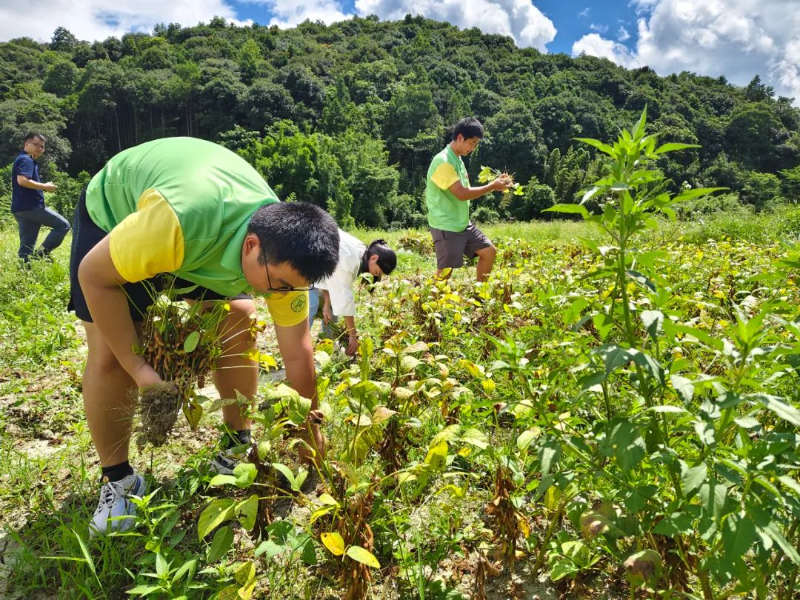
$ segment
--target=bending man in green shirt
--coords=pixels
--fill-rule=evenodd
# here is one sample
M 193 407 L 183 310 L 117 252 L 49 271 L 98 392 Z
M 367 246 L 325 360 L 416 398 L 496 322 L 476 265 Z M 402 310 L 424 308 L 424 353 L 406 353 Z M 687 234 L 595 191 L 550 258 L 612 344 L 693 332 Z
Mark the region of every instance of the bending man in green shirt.
M 473 151 L 483 136 L 483 125 L 476 118 L 464 118 L 454 128 L 453 139 L 448 146 L 433 158 L 427 174 L 426 197 L 428 220 L 437 258 L 437 277 L 445 268 L 462 268 L 464 255 L 469 258 L 478 257 L 477 280 L 483 282 L 491 271 L 496 255 L 496 249 L 482 231 L 469 221 L 469 202 L 490 192 L 507 190 L 511 182 L 503 176 L 486 185 L 478 187 L 470 187 L 468 175 L 462 158 Z
M 223 355 L 215 365 L 214 382 L 222 398 L 236 398 L 236 390 L 251 399 L 257 391 L 258 367 L 247 355 L 256 348 L 250 332 L 255 306 L 251 293 L 266 295 L 288 381 L 301 395 L 312 399 L 312 410 L 317 408 L 315 373 L 307 316 L 309 285 L 333 273 L 338 260 L 339 238 L 336 222 L 320 208 L 306 203 L 281 203 L 261 176 L 240 157 L 216 144 L 193 138 L 168 138 L 139 145 L 114 156 L 89 184 L 76 209 L 70 268 L 71 307 L 84 323 L 89 350 L 83 378 L 84 405 L 91 434 L 103 468 L 101 498 L 89 529 L 92 534 L 129 528 L 134 507 L 127 497 L 145 493 L 144 479 L 133 471 L 128 461 L 132 409 L 129 390 L 162 383 L 159 374 L 132 350 L 138 342 L 143 317 L 153 300 L 145 282 L 165 272 L 198 286 L 185 298 L 191 301 L 229 300 L 230 310 L 222 325 L 225 335 Z M 237 404 L 223 408 L 223 421 L 243 444 L 249 439 L 250 423 L 243 419 Z M 211 465 L 220 473 L 230 473 L 237 462 L 230 453 L 220 452 Z M 317 426 L 309 423 L 305 440 L 320 453 L 325 443 Z

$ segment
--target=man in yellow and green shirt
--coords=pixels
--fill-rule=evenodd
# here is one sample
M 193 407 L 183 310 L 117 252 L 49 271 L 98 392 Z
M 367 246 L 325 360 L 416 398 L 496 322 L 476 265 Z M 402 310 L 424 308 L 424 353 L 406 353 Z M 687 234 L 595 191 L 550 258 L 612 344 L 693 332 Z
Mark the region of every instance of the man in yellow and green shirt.
M 501 177 L 484 186 L 470 187 L 468 175 L 462 158 L 473 151 L 483 136 L 483 125 L 476 118 L 464 118 L 456 125 L 453 134 L 453 139 L 432 161 L 427 174 L 426 197 L 428 220 L 437 258 L 437 277 L 445 268 L 462 268 L 464 255 L 469 258 L 478 257 L 477 272 L 478 281 L 485 280 L 492 268 L 496 254 L 496 249 L 484 233 L 469 221 L 469 201 L 493 191 L 505 191 L 511 183 L 506 177 Z
M 312 410 L 317 408 L 314 362 L 307 319 L 309 285 L 333 273 L 338 260 L 338 229 L 334 220 L 320 208 L 306 203 L 281 203 L 264 179 L 239 156 L 216 144 L 193 138 L 167 138 L 143 144 L 119 153 L 91 180 L 76 208 L 70 267 L 71 306 L 86 328 L 88 354 L 83 380 L 83 395 L 88 424 L 104 471 L 101 499 L 89 530 L 94 534 L 129 528 L 133 508 L 127 496 L 144 493 L 144 480 L 134 472 L 128 461 L 131 405 L 129 390 L 161 383 L 161 378 L 145 360 L 133 352 L 147 308 L 154 300 L 146 282 L 163 273 L 172 273 L 181 281 L 198 286 L 185 296 L 190 301 L 228 300 L 231 309 L 222 326 L 226 332 L 223 356 L 215 364 L 214 381 L 222 398 L 235 398 L 237 391 L 252 399 L 257 389 L 258 366 L 246 355 L 256 347 L 249 330 L 256 310 L 252 294 L 265 295 L 290 383 L 302 395 L 312 399 Z M 249 425 L 235 404 L 222 409 L 225 425 L 242 443 L 249 439 Z M 322 453 L 324 441 L 316 425 L 308 425 L 307 442 Z M 219 472 L 231 472 L 236 462 L 223 452 L 211 464 Z

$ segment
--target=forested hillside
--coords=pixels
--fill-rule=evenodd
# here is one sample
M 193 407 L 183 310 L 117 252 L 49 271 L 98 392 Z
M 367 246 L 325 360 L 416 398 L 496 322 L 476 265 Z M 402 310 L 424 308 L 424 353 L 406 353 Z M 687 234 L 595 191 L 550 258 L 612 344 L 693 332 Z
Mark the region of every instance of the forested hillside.
M 175 24 L 157 26 L 152 34 L 134 33 L 93 43 L 82 41 L 60 27 L 47 45 L 23 37 L 0 45 L 0 164 L 10 165 L 28 129 L 41 130 L 48 138 L 45 176 L 62 184 L 48 202 L 68 213 L 80 188 L 111 155 L 132 145 L 163 136 L 188 135 L 212 139 L 238 151 L 260 171 L 282 198 L 291 196 L 327 207 L 342 223 L 381 227 L 418 225 L 424 222 L 424 179 L 429 160 L 446 143 L 447 127 L 465 115 L 475 115 L 483 121 L 488 135 L 467 165 L 474 179 L 483 164 L 510 171 L 527 191 L 503 207 L 499 198 L 483 202 L 475 215 L 480 221 L 501 217 L 528 220 L 556 202 L 572 202 L 584 185 L 597 179 L 599 164 L 590 148 L 573 143 L 573 137 L 613 139 L 621 127 L 631 126 L 646 105 L 652 130 L 668 141 L 701 144 L 701 148 L 663 159 L 659 166 L 675 187 L 681 184 L 727 186 L 735 193 L 715 202 L 751 204 L 756 210 L 800 198 L 800 111 L 755 78 L 744 88 L 687 73 L 661 78 L 648 68 L 626 70 L 600 58 L 543 54 L 531 48 L 518 49 L 510 38 L 410 16 L 399 22 L 380 22 L 376 17 L 358 18 L 329 26 L 307 22 L 293 29 L 227 26 L 221 18 L 188 29 Z M 9 167 L 4 167 L 0 192 L 3 204 L 8 204 Z

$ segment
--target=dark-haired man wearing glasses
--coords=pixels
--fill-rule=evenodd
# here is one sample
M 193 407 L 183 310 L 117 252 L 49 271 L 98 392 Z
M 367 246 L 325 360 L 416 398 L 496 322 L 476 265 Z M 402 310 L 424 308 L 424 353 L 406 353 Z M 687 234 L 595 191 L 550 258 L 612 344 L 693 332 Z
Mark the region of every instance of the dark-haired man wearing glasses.
M 25 263 L 29 262 L 31 255 L 41 258 L 46 257 L 62 243 L 70 228 L 69 222 L 64 217 L 54 210 L 45 206 L 44 192 L 54 192 L 57 186 L 51 182 L 40 182 L 38 159 L 45 151 L 46 141 L 42 134 L 30 131 L 25 137 L 23 149 L 14 162 L 12 168 L 12 196 L 11 211 L 18 223 L 20 242 L 18 257 Z M 38 250 L 33 252 L 41 226 L 52 228 Z
M 146 490 L 143 478 L 134 472 L 128 461 L 131 407 L 129 390 L 162 383 L 156 371 L 131 349 L 139 342 L 140 323 L 153 300 L 145 282 L 165 272 L 197 287 L 184 296 L 189 301 L 227 300 L 231 308 L 221 327 L 225 331 L 223 355 L 215 365 L 214 382 L 222 398 L 235 398 L 237 391 L 251 399 L 257 391 L 258 367 L 247 355 L 257 347 L 250 333 L 255 307 L 252 293 L 266 296 L 289 383 L 317 409 L 314 361 L 307 318 L 309 286 L 334 272 L 338 259 L 339 236 L 336 222 L 320 208 L 303 202 L 281 203 L 264 179 L 242 158 L 219 145 L 193 138 L 168 138 L 142 144 L 118 154 L 92 179 L 77 205 L 70 267 L 72 308 L 84 323 L 89 351 L 83 381 L 84 404 L 91 434 L 104 471 L 101 498 L 89 529 L 94 534 L 131 527 L 133 507 L 127 496 L 140 495 Z M 250 424 L 243 419 L 237 404 L 223 408 L 224 424 L 236 436 L 225 436 L 227 448 L 249 442 Z M 317 425 L 309 422 L 305 439 L 312 449 L 303 455 L 307 461 L 323 449 L 324 442 Z M 237 461 L 223 450 L 211 465 L 217 472 L 230 474 Z

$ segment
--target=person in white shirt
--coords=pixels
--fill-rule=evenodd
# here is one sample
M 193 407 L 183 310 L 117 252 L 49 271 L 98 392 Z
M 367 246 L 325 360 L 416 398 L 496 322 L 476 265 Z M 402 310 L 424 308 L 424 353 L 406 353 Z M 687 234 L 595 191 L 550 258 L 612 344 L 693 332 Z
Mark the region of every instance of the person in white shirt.
M 354 319 L 356 307 L 353 286 L 354 282 L 365 274 L 371 275 L 374 282 L 380 281 L 381 276 L 390 274 L 396 268 L 397 260 L 395 252 L 381 239 L 374 241 L 368 246 L 353 236 L 339 229 L 339 261 L 333 274 L 317 283 L 309 293 L 309 327 L 313 324 L 320 303 L 323 303 L 323 325 L 322 334 L 330 336 L 329 323 L 337 321 L 338 317 L 344 318 L 348 336 L 348 343 L 345 352 L 348 356 L 354 356 L 358 350 L 358 334 Z

